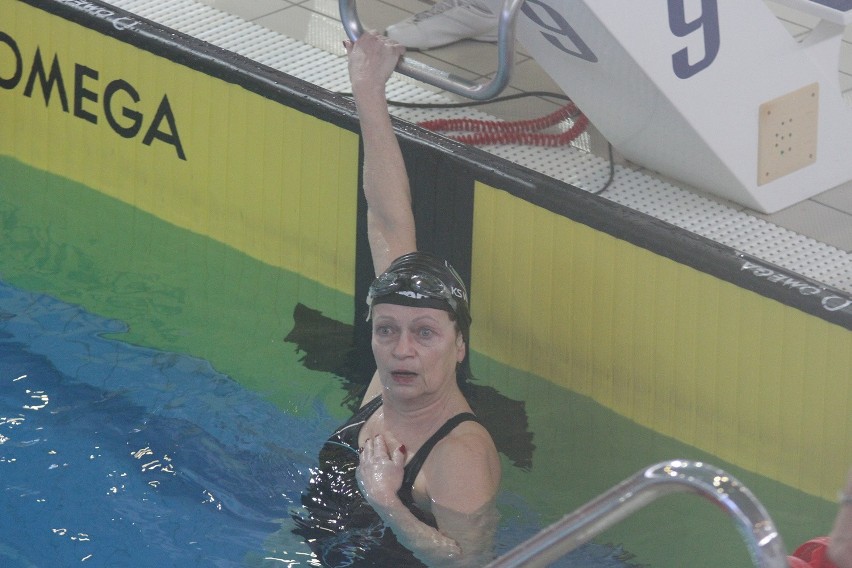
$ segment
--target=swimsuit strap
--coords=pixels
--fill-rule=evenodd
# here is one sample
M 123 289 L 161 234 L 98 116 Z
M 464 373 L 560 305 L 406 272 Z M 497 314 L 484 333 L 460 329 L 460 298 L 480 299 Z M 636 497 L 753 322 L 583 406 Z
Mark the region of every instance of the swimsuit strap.
M 403 481 L 397 496 L 410 508 L 414 504 L 412 492 L 414 482 L 429 454 L 436 444 L 444 438 L 457 426 L 463 422 L 468 421 L 473 421 L 479 423 L 478 418 L 473 414 L 469 412 L 465 412 L 456 415 L 447 420 L 421 447 L 405 467 Z
M 329 439 L 347 445 L 353 450 L 358 450 L 358 435 L 362 426 L 382 404 L 382 397 L 379 395 L 361 407 L 354 415 L 335 431 Z
M 359 419 L 364 421 L 372 415 L 382 404 L 382 399 L 381 395 L 378 395 L 361 407 L 351 421 L 355 421 Z

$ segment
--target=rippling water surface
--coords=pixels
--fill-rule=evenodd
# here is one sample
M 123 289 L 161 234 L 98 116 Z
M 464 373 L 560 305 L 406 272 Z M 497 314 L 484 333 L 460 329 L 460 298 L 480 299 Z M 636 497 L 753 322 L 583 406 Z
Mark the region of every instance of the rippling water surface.
M 0 284 L 0 476 L 2 480 L 0 558 L 4 566 L 65 566 L 77 563 L 132 566 L 238 565 L 264 552 L 264 540 L 281 528 L 307 480 L 308 470 L 314 459 L 311 452 L 334 423 L 318 406 L 312 421 L 290 417 L 198 359 L 136 347 L 100 335 L 123 331 L 123 323 L 101 319 L 78 308 Z M 298 557 L 300 550 L 286 551 Z
M 121 334 L 127 328 L 119 321 L 104 319 L 49 297 L 22 291 L 0 282 L 0 512 L 0 564 L 7 567 L 91 565 L 106 566 L 174 566 L 315 565 L 308 548 L 292 534 L 290 515 L 307 483 L 317 449 L 338 422 L 317 403 L 311 416 L 292 417 L 197 358 L 134 346 L 103 335 Z M 504 519 L 499 533 L 503 551 L 538 530 L 537 518 L 516 495 L 502 494 L 501 504 L 515 512 Z M 591 545 L 578 552 L 565 566 L 622 566 L 615 548 Z

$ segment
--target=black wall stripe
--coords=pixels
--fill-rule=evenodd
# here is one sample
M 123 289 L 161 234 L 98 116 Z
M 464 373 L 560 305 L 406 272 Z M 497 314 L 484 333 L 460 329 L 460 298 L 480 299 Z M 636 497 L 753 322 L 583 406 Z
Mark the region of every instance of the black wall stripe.
M 414 141 L 401 139 L 401 146 L 410 181 L 414 214 L 417 230 L 418 250 L 431 252 L 449 261 L 459 273 L 469 288 L 471 279 L 474 178 L 471 169 L 448 155 L 431 149 L 425 149 Z M 356 360 L 358 367 L 357 374 L 360 380 L 368 380 L 375 368 L 371 354 L 370 341 L 371 327 L 365 320 L 366 310 L 365 298 L 374 276 L 366 229 L 366 201 L 363 195 L 363 178 L 359 172 L 359 191 L 356 248 L 356 275 L 354 303 Z M 363 164 L 363 146 L 361 146 L 359 164 Z M 471 292 L 471 303 L 476 301 Z

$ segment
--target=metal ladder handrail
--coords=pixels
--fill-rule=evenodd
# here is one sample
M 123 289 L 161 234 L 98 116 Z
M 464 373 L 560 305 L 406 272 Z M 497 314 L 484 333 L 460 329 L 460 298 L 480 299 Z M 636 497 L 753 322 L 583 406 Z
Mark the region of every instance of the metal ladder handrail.
M 679 492 L 694 493 L 713 501 L 732 517 L 749 549 L 754 565 L 761 568 L 788 568 L 786 551 L 780 535 L 763 506 L 745 486 L 724 471 L 703 463 L 683 460 L 673 460 L 654 465 L 634 475 L 514 548 L 507 553 L 488 564 L 486 568 L 505 568 L 546 566 L 662 496 Z
M 489 82 L 472 82 L 451 73 L 443 71 L 411 58 L 403 56 L 396 68 L 397 71 L 415 79 L 453 93 L 476 100 L 488 100 L 499 94 L 509 83 L 513 64 L 515 32 L 515 17 L 524 0 L 505 0 L 498 22 L 498 69 L 495 75 Z M 339 0 L 339 6 L 341 21 L 350 40 L 354 42 L 363 34 L 363 28 L 358 17 L 355 0 Z

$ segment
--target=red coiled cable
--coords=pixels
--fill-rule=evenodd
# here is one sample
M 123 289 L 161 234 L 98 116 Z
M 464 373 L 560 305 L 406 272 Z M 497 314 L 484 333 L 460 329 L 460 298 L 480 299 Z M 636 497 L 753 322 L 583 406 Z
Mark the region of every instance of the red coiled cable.
M 510 121 L 482 120 L 466 118 L 428 120 L 419 122 L 419 125 L 432 131 L 456 133 L 461 132 L 471 132 L 474 134 L 448 134 L 448 137 L 460 142 L 472 145 L 517 144 L 548 146 L 550 147 L 569 144 L 585 131 L 589 123 L 585 115 L 581 113 L 573 103 L 569 103 L 556 111 L 544 117 L 528 120 Z M 570 117 L 575 121 L 570 129 L 558 134 L 543 133 L 538 131 L 555 125 Z

